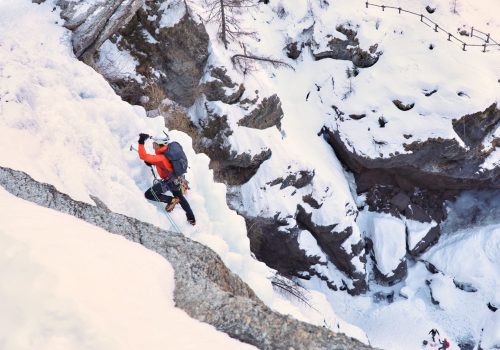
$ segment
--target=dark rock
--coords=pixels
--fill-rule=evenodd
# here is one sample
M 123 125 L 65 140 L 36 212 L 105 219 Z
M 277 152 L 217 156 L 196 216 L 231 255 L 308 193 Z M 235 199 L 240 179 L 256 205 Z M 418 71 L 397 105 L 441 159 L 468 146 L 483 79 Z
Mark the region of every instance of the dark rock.
M 425 7 L 427 12 L 431 14 L 435 12 L 436 8 L 433 8 L 428 5 Z
M 320 226 L 313 223 L 311 218 L 312 214 L 307 212 L 302 206 L 298 205 L 297 207 L 296 220 L 299 228 L 304 229 L 310 232 L 316 240 L 319 246 L 337 268 L 348 275 L 353 281 L 354 288 L 347 291 L 352 294 L 356 295 L 365 292 L 368 288 L 366 280 L 366 272 L 357 270 L 351 261 L 354 257 L 359 256 L 362 263 L 366 262 L 364 250 L 364 244 L 361 240 L 357 244 L 352 246 L 352 253 L 347 253 L 342 246 L 344 242 L 352 233 L 352 228 L 349 227 L 340 232 L 335 231 L 335 225 L 325 226 Z
M 154 1 L 148 0 L 147 5 L 139 10 L 134 18 L 127 26 L 122 28 L 119 33 L 119 47 L 129 52 L 140 63 L 136 69 L 138 73 L 149 79 L 148 84 L 154 83 L 161 87 L 168 98 L 185 107 L 191 106 L 203 90 L 198 85 L 203 74 L 208 55 L 209 37 L 203 24 L 198 23 L 191 18 L 188 11 L 173 27 L 162 27 L 160 21 L 164 10 L 162 7 L 163 1 Z M 157 42 L 151 42 L 146 35 L 152 38 Z M 177 6 L 185 6 L 180 1 Z
M 303 50 L 299 47 L 297 42 L 290 42 L 292 43 L 288 43 L 285 48 L 287 56 L 292 59 L 297 59 L 300 55 L 302 51 Z
M 378 118 L 378 122 L 380 127 L 382 128 L 386 127 L 384 126 L 389 122 L 382 116 Z
M 312 208 L 316 209 L 320 209 L 322 207 L 323 203 L 320 204 L 317 200 L 312 197 L 312 194 L 310 194 L 303 196 L 302 199 L 305 203 L 309 204 Z
M 485 137 L 500 125 L 500 111 L 497 107 L 496 103 L 494 103 L 484 111 L 464 116 L 458 120 L 454 119 L 452 123 L 455 131 L 468 147 L 477 148 L 483 141 Z
M 212 112 L 207 108 L 208 117 L 200 121 L 201 132 L 198 134 L 194 133 L 194 147 L 197 152 L 201 152 L 207 154 L 210 158 L 210 168 L 214 170 L 214 176 L 217 181 L 221 181 L 229 185 L 240 185 L 247 182 L 258 170 L 261 164 L 265 161 L 270 158 L 272 153 L 270 149 L 264 149 L 260 153 L 253 156 L 247 153 L 238 154 L 232 150 L 227 142 L 227 137 L 231 135 L 232 131 L 227 122 L 227 116 L 220 116 Z
M 203 91 L 208 101 L 221 101 L 227 104 L 233 104 L 239 101 L 243 94 L 245 90 L 243 84 L 238 85 L 231 80 L 229 76 L 227 76 L 225 67 L 216 67 L 212 68 L 210 74 L 215 79 L 205 83 L 202 86 Z M 236 90 L 229 95 L 226 95 L 226 91 L 230 89 Z
M 281 127 L 281 120 L 283 117 L 283 111 L 281 107 L 281 102 L 278 96 L 276 94 L 266 98 L 264 98 L 260 104 L 249 114 L 243 118 L 238 122 L 238 125 L 258 129 L 265 129 L 274 126 L 276 126 L 280 131 Z
M 412 109 L 414 107 L 415 103 L 404 104 L 404 103 L 399 100 L 392 100 L 393 104 L 399 109 L 403 111 L 407 111 Z
M 424 95 L 428 97 L 432 95 L 437 92 L 437 89 L 434 89 L 430 91 L 426 90 L 424 90 Z
M 390 203 L 396 206 L 397 209 L 401 212 L 403 212 L 410 202 L 410 198 L 404 193 L 403 192 L 399 192 L 399 193 L 390 199 Z
M 409 251 L 409 254 L 414 257 L 418 257 L 438 242 L 440 235 L 441 231 L 439 226 L 433 226 L 428 232 L 421 240 L 420 242 L 416 244 L 414 248 Z
M 366 114 L 350 114 L 349 116 L 351 119 L 358 120 L 362 119 L 366 117 Z
M 365 68 L 373 66 L 378 60 L 382 52 L 375 53 L 377 46 L 372 46 L 369 51 L 363 51 L 359 46 L 359 41 L 356 37 L 357 33 L 353 30 L 339 25 L 336 29 L 347 37 L 347 40 L 342 40 L 338 38 L 329 39 L 328 46 L 331 50 L 316 53 L 312 53 L 315 60 L 319 60 L 328 58 L 351 61 L 356 67 Z
M 107 231 L 111 234 L 118 234 L 157 253 L 169 261 L 173 268 L 175 276 L 174 302 L 176 306 L 183 310 L 191 317 L 214 326 L 217 330 L 225 332 L 231 337 L 265 350 L 278 349 L 344 349 L 363 350 L 372 348 L 340 333 L 335 333 L 323 327 L 318 327 L 272 311 L 258 299 L 250 287 L 226 267 L 219 256 L 210 249 L 176 232 L 168 232 L 152 225 L 102 208 L 73 200 L 68 196 L 57 191 L 53 186 L 36 182 L 26 174 L 7 168 L 0 167 L 0 185 L 14 195 L 42 206 L 74 216 Z
M 414 204 L 410 204 L 406 209 L 404 213 L 407 218 L 413 220 L 421 222 L 431 222 L 432 220 L 425 210 L 418 205 Z
M 371 169 L 378 169 L 386 172 L 391 176 L 396 174 L 411 182 L 417 187 L 435 190 L 487 188 L 487 187 L 500 188 L 500 167 L 491 170 L 477 171 L 484 160 L 487 154 L 482 154 L 476 150 L 467 150 L 461 147 L 456 140 L 434 139 L 429 139 L 423 142 L 415 142 L 405 145 L 405 150 L 412 152 L 407 154 L 401 154 L 388 158 L 367 158 L 353 151 L 345 145 L 337 130 L 332 130 L 324 128 L 322 134 L 326 141 L 330 144 L 341 161 L 352 171 L 357 175 Z
M 427 261 L 422 261 L 424 260 L 420 261 L 423 262 L 426 268 L 430 273 L 435 274 L 439 273 L 440 272 L 436 267 L 436 266 L 431 263 Z
M 287 187 L 292 186 L 298 189 L 302 188 L 308 185 L 312 182 L 312 180 L 314 177 L 314 171 L 310 172 L 311 171 L 306 171 L 302 170 L 297 173 L 288 175 L 282 182 L 280 189 L 283 189 Z
M 393 270 L 391 275 L 387 275 L 383 273 L 379 270 L 377 266 L 377 262 L 373 253 L 373 247 L 371 250 L 371 257 L 375 264 L 373 270 L 376 281 L 383 285 L 392 286 L 406 278 L 408 271 L 406 258 L 403 258 L 396 268 Z
M 281 274 L 285 276 L 295 276 L 302 278 L 301 272 L 305 271 L 309 271 L 311 266 L 319 263 L 319 257 L 315 257 L 307 256 L 305 251 L 300 248 L 297 240 L 299 229 L 289 229 L 283 230 L 281 227 L 288 224 L 286 220 L 278 220 L 277 218 L 245 217 L 248 236 L 250 243 L 250 248 L 252 252 L 258 260 L 264 262 L 268 266 L 276 270 Z
M 432 290 L 432 281 L 430 280 L 426 280 L 425 282 L 429 289 L 430 295 L 431 300 L 432 304 L 436 305 L 440 305 L 440 302 L 436 299 L 434 298 Z
M 494 305 L 490 302 L 488 302 L 487 306 L 491 311 L 496 312 L 498 309 L 498 307 Z
M 454 279 L 453 278 L 453 282 L 456 287 L 457 288 L 461 290 L 466 292 L 471 293 L 477 292 L 477 288 L 474 287 L 471 283 L 461 282 Z

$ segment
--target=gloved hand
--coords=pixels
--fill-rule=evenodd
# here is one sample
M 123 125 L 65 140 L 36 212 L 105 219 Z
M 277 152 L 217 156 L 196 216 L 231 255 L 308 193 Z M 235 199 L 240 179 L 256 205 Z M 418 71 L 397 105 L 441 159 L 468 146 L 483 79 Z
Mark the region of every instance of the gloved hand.
M 146 161 L 144 161 L 145 164 L 150 167 L 152 166 L 152 164 Z
M 139 136 L 139 138 L 138 143 L 140 144 L 144 144 L 145 140 L 149 138 L 150 137 L 149 135 L 144 133 L 140 133 Z

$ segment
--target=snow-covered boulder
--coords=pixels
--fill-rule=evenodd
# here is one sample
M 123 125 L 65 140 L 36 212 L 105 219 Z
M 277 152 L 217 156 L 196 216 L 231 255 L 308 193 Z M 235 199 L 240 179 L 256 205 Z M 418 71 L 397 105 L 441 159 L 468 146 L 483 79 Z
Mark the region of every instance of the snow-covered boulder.
M 406 227 L 403 221 L 389 214 L 376 213 L 365 211 L 360 213 L 358 220 L 360 227 L 364 232 L 369 244 L 370 249 L 375 265 L 374 269 L 376 278 L 382 283 L 391 285 L 399 281 L 405 277 L 407 273 L 406 254 Z
M 140 7 L 144 5 L 144 0 L 113 0 L 109 1 L 95 0 L 80 1 L 62 0 L 57 0 L 56 4 L 61 8 L 61 16 L 65 21 L 64 26 L 72 31 L 72 42 L 75 55 L 85 61 L 91 60 L 94 53 L 106 40 L 120 28 L 126 25 L 132 18 Z

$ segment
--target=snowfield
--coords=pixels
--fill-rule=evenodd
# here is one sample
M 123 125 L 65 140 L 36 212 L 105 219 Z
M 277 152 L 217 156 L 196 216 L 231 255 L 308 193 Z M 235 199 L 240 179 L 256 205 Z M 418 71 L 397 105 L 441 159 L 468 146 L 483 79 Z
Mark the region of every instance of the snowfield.
M 240 342 L 208 325 L 190 318 L 185 312 L 175 307 L 173 299 L 174 283 L 174 270 L 164 258 L 139 245 L 70 216 L 21 200 L 0 189 L 0 217 L 2 224 L 0 231 L 0 274 L 2 281 L 0 292 L 0 348 L 7 350 L 38 349 L 42 350 L 97 349 L 256 349 L 254 347 Z
M 406 252 L 404 227 L 381 214 L 355 221 L 360 198 L 353 196 L 352 181 L 329 146 L 317 134 L 325 124 L 339 130 L 357 153 L 376 158 L 404 152 L 405 134 L 412 134 L 411 141 L 422 141 L 430 137 L 457 138 L 450 121 L 500 102 L 500 50 L 463 49 L 409 15 L 365 6 L 363 1 L 338 0 L 334 1 L 271 0 L 269 5 L 260 4 L 242 19 L 242 25 L 256 30 L 258 39 L 243 38 L 248 51 L 287 60 L 296 70 L 259 65 L 246 77 L 236 70 L 227 70 L 235 82 L 245 81 L 246 96 L 279 94 L 284 114 L 281 131 L 276 128 L 261 130 L 238 128 L 230 139 L 234 150 L 255 154 L 270 146 L 274 156 L 263 164 L 256 175 L 239 189 L 243 203 L 236 203 L 252 214 L 272 217 L 276 211 L 292 216 L 303 195 L 310 194 L 310 186 L 288 193 L 265 184 L 285 174 L 306 170 L 315 171 L 313 196 L 324 200 L 321 210 L 313 211 L 312 221 L 319 225 L 337 223 L 339 229 L 352 225 L 354 231 L 345 247 L 361 239 L 367 226 L 372 226 L 384 272 L 390 273 Z M 28 204 L 0 190 L 0 348 L 11 349 L 186 349 L 203 348 L 226 349 L 252 348 L 190 318 L 172 305 L 173 275 L 170 265 L 152 252 L 68 216 Z M 500 306 L 500 205 L 496 191 L 487 199 L 476 194 L 461 197 L 474 208 L 489 202 L 489 210 L 479 211 L 475 222 L 466 215 L 471 209 L 451 206 L 446 234 L 421 259 L 410 264 L 407 279 L 391 287 L 371 284 L 371 292 L 355 298 L 342 291 L 332 292 L 317 277 L 304 282 L 312 308 L 274 292 L 269 279 L 275 272 L 251 256 L 244 219 L 226 205 L 226 185 L 214 182 L 208 157 L 193 151 L 190 136 L 172 130 L 169 136 L 182 144 L 190 161 L 188 199 L 197 218 L 197 227 L 189 226 L 181 209 L 174 210 L 172 218 L 186 236 L 209 246 L 274 310 L 339 331 L 382 349 L 421 349 L 431 327 L 451 341 L 451 349 L 459 349 L 458 343 L 489 349 L 500 347 L 500 316 L 486 305 Z M 163 129 L 161 118 L 148 119 L 143 108 L 124 103 L 101 76 L 73 56 L 69 31 L 64 28 L 53 0 L 37 5 L 28 0 L 0 1 L 0 165 L 25 172 L 80 201 L 94 204 L 94 196 L 114 211 L 166 228 L 170 227 L 162 207 L 146 202 L 142 193 L 151 185 L 152 175 L 129 145 L 136 146 L 138 132 L 160 134 Z M 424 13 L 448 30 L 479 28 L 500 42 L 499 0 L 457 0 L 454 10 L 449 0 L 386 0 L 386 4 Z M 315 62 L 306 47 L 297 61 L 288 60 L 282 50 L 292 38 L 314 39 L 322 50 L 328 35 L 346 38 L 335 28 L 340 25 L 355 29 L 363 50 L 377 43 L 381 58 L 372 68 L 360 69 L 357 77 L 348 77 L 346 71 L 353 68 L 352 62 L 327 59 Z M 207 25 L 211 41 L 209 64 L 231 66 L 229 57 L 241 49 L 233 44 L 226 53 L 217 37 L 215 25 Z M 120 67 L 134 77 L 133 60 L 106 42 L 107 59 L 121 58 Z M 298 241 L 309 254 L 327 260 L 312 236 L 303 230 Z M 235 126 L 244 113 L 237 108 L 215 102 L 210 105 L 220 113 L 227 113 L 230 125 Z M 362 120 L 336 121 L 333 104 L 346 114 L 367 114 Z M 317 267 L 339 282 L 346 277 L 332 265 Z M 500 151 L 497 147 L 482 167 L 491 168 L 500 166 Z M 178 9 L 161 19 L 165 26 L 175 25 L 182 14 Z M 412 222 L 409 241 L 415 243 L 426 229 Z M 393 105 L 394 98 L 416 106 L 404 113 Z M 191 0 L 192 11 L 203 16 L 202 0 Z M 440 271 L 432 275 L 423 262 L 430 262 Z M 474 287 L 475 292 L 457 289 L 457 283 Z M 388 123 L 380 129 L 378 120 L 382 115 Z M 437 9 L 432 15 L 425 12 L 426 5 Z M 391 302 L 375 294 L 392 296 Z M 498 128 L 490 137 L 498 137 Z

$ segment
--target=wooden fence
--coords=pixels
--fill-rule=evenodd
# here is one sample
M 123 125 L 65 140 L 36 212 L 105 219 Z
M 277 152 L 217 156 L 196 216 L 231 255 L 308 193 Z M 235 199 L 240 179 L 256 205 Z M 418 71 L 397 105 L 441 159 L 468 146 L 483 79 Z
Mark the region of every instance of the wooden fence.
M 480 39 L 485 43 L 481 44 L 471 44 L 464 41 L 459 38 L 453 34 L 447 31 L 438 24 L 426 16 L 421 13 L 417 13 L 398 7 L 377 4 L 366 2 L 366 9 L 370 6 L 374 7 L 378 7 L 385 11 L 385 9 L 397 10 L 399 14 L 403 13 L 408 13 L 420 17 L 420 22 L 432 28 L 436 32 L 442 32 L 448 35 L 448 41 L 454 41 L 460 43 L 464 52 L 467 46 L 474 47 L 482 47 L 484 52 L 493 50 L 500 51 L 500 43 L 492 39 L 489 33 L 485 33 L 471 26 L 470 37 L 475 37 Z

